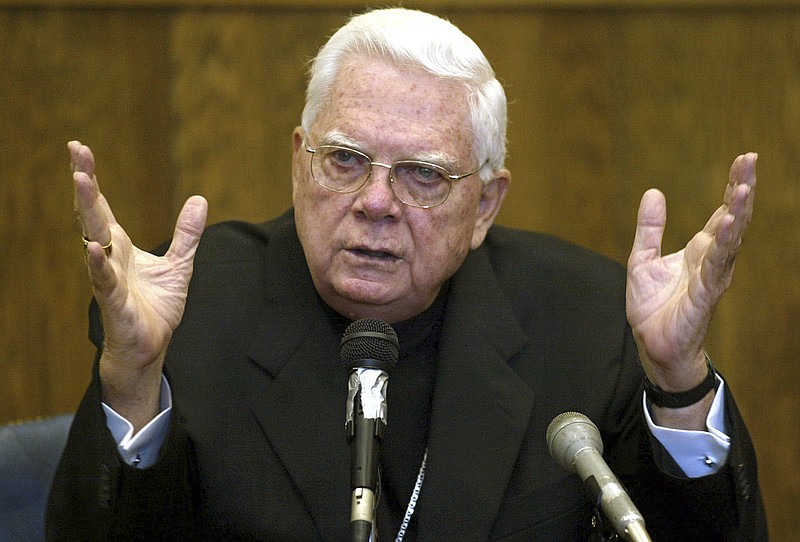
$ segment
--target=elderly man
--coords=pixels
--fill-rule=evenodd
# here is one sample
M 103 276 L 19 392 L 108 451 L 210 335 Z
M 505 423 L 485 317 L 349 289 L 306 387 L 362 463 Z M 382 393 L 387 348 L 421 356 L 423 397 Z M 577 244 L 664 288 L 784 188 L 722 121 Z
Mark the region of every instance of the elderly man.
M 95 294 L 91 335 L 98 347 L 95 375 L 76 417 L 48 505 L 48 535 L 51 540 L 128 539 L 344 540 L 349 539 L 350 461 L 343 428 L 347 373 L 338 360 L 339 340 L 350 321 L 371 317 L 393 324 L 400 341 L 400 358 L 389 385 L 390 417 L 383 443 L 375 534 L 380 539 L 449 541 L 508 540 L 583 540 L 604 534 L 592 526 L 593 510 L 579 479 L 552 462 L 544 438 L 549 421 L 562 411 L 583 411 L 601 428 L 607 462 L 631 492 L 655 540 L 754 540 L 767 537 L 753 450 L 730 394 L 705 355 L 704 340 L 713 310 L 730 281 L 734 259 L 752 211 L 756 156 L 750 153 L 734 160 L 722 205 L 683 251 L 663 258 L 659 250 L 666 216 L 663 195 L 653 190 L 643 196 L 628 271 L 600 256 L 542 235 L 492 226 L 511 179 L 504 166 L 506 98 L 483 54 L 471 40 L 446 21 L 414 10 L 377 10 L 354 18 L 324 45 L 312 67 L 302 124 L 293 134 L 293 210 L 265 224 L 222 223 L 204 230 L 207 203 L 192 196 L 181 211 L 171 244 L 160 257 L 137 249 L 116 221 L 96 182 L 92 151 L 77 142 L 70 142 L 76 207 L 83 226 L 88 268 Z

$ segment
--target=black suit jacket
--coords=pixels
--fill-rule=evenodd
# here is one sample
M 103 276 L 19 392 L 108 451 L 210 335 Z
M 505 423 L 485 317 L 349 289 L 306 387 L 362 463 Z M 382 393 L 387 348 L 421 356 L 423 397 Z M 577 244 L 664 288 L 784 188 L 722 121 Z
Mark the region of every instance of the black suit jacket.
M 425 480 L 415 513 L 420 541 L 566 541 L 590 539 L 591 508 L 577 476 L 566 473 L 550 458 L 545 441 L 545 429 L 554 416 L 569 409 L 585 413 L 601 428 L 608 463 L 625 483 L 645 517 L 654 540 L 764 540 L 766 529 L 751 443 L 731 396 L 727 397 L 728 431 L 734 438 L 728 464 L 716 475 L 693 480 L 683 479 L 664 451 L 649 437 L 641 415 L 641 371 L 625 315 L 625 272 L 617 263 L 547 236 L 494 226 L 481 249 L 472 252 L 451 281 L 445 321 L 441 331 Z M 199 248 L 186 311 L 168 352 L 166 371 L 173 391 L 174 411 L 170 435 L 155 466 L 141 471 L 122 464 L 104 424 L 97 373 L 80 407 L 52 490 L 48 512 L 49 540 L 152 539 L 349 540 L 349 452 L 344 439 L 344 411 L 347 374 L 337 359 L 339 338 L 311 281 L 290 213 L 264 225 L 226 223 L 207 229 Z M 99 346 L 103 336 L 96 317 L 90 335 Z

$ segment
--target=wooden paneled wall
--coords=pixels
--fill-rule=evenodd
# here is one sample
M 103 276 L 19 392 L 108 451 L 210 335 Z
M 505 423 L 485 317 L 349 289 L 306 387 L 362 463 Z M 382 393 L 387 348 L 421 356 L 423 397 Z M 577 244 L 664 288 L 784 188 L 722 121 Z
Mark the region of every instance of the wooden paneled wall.
M 697 231 L 720 201 L 729 166 L 736 155 L 751 149 L 760 152 L 757 208 L 732 287 L 717 312 L 708 346 L 732 388 L 756 441 L 773 540 L 795 540 L 800 486 L 800 263 L 800 10 L 789 3 L 738 2 L 735 9 L 722 3 L 660 2 L 658 9 L 639 2 L 541 4 L 533 1 L 502 8 L 477 3 L 460 9 L 454 2 L 439 10 L 476 39 L 493 63 L 510 96 L 510 166 L 515 178 L 500 223 L 551 232 L 624 261 L 632 241 L 638 198 L 653 185 L 667 194 L 669 213 L 665 250 L 677 250 Z M 142 2 L 111 9 L 96 3 L 0 2 L 0 248 L 0 423 L 74 410 L 88 380 L 93 352 L 86 338 L 86 306 L 90 296 L 79 233 L 74 221 L 66 141 L 76 137 L 91 145 L 97 156 L 100 181 L 118 217 L 136 243 L 148 248 L 169 237 L 180 205 L 192 193 L 202 193 L 210 200 L 210 222 L 231 218 L 260 221 L 275 215 L 290 205 L 290 135 L 301 113 L 306 61 L 351 10 L 326 4 L 294 8 L 263 2 L 192 8 L 192 2 Z

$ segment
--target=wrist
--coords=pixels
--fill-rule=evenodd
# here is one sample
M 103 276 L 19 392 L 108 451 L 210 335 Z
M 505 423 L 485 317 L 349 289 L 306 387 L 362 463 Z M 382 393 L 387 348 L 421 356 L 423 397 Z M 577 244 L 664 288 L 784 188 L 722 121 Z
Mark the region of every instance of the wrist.
M 707 353 L 704 353 L 706 372 L 705 377 L 698 384 L 691 388 L 679 391 L 668 391 L 654 383 L 645 375 L 643 380 L 646 396 L 649 402 L 658 407 L 674 409 L 686 408 L 698 403 L 708 396 L 710 392 L 715 391 L 718 385 L 716 374 L 712 363 Z
M 133 424 L 135 431 L 139 430 L 157 415 L 159 411 L 161 392 L 162 364 L 158 363 L 142 368 L 131 368 L 118 363 L 111 362 L 104 353 L 100 360 L 99 369 L 101 400 Z

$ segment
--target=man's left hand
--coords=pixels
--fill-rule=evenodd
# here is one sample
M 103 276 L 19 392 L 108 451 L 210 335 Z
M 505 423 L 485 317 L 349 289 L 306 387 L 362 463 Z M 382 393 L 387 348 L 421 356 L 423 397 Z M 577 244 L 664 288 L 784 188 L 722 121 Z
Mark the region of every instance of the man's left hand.
M 692 238 L 684 249 L 669 255 L 661 255 L 661 245 L 666 222 L 666 206 L 664 194 L 653 188 L 643 195 L 639 208 L 636 233 L 628 263 L 627 282 L 627 315 L 636 339 L 645 372 L 651 381 L 668 392 L 686 391 L 698 385 L 706 377 L 707 369 L 704 359 L 704 343 L 712 315 L 722 295 L 731 283 L 735 259 L 752 215 L 756 180 L 755 169 L 757 154 L 749 153 L 736 158 L 732 165 L 722 204 L 713 214 L 703 229 Z

